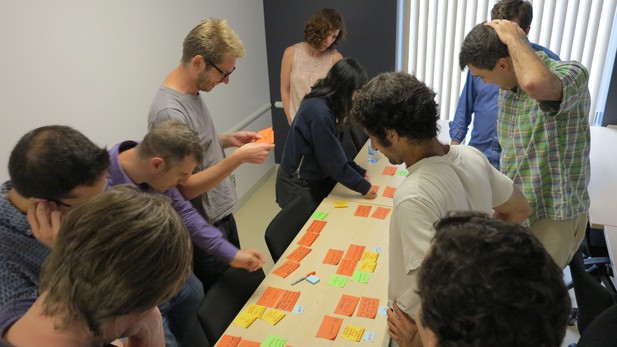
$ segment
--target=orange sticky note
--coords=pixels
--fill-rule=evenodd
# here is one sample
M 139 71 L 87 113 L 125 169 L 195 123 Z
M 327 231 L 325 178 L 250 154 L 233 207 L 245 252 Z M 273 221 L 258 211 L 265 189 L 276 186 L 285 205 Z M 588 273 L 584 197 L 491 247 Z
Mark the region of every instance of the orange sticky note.
M 260 347 L 261 343 L 253 341 L 242 339 L 239 344 L 238 347 Z
M 277 309 L 283 310 L 286 311 L 291 312 L 295 305 L 300 295 L 300 291 L 289 291 L 285 290 L 279 300 L 275 307 Z
M 377 193 L 379 190 L 380 186 L 378 185 L 372 185 L 371 190 L 375 191 Z
M 300 264 L 296 262 L 289 260 L 286 261 L 286 262 L 273 271 L 273 273 L 281 277 L 285 278 L 299 267 Z
M 343 256 L 344 252 L 343 250 L 329 249 L 322 263 L 334 265 L 338 265 Z
M 375 298 L 362 297 L 360 301 L 360 305 L 359 306 L 357 315 L 358 317 L 375 318 L 379 305 L 379 299 Z
M 307 231 L 302 237 L 297 244 L 303 246 L 310 247 L 319 235 L 319 233 L 309 232 Z
M 361 259 L 363 255 L 364 251 L 366 247 L 358 245 L 352 244 L 351 243 L 344 257 L 346 259 L 351 259 L 357 261 Z
M 375 211 L 372 216 L 373 218 L 384 219 L 387 217 L 391 209 L 390 208 L 382 207 L 378 207 Z
M 223 335 L 219 340 L 217 344 L 217 346 L 222 347 L 237 347 L 241 341 L 241 337 L 234 336 L 228 335 Z
M 318 233 L 320 233 L 328 222 L 321 220 L 313 220 L 313 221 L 307 230 L 307 232 Z
M 388 186 L 387 186 L 384 191 L 383 195 L 384 197 L 393 198 L 394 194 L 396 190 L 396 188 Z
M 352 316 L 360 298 L 358 297 L 347 295 L 342 295 L 342 296 L 338 303 L 334 313 L 348 316 Z
M 259 131 L 258 134 L 262 136 L 261 138 L 256 140 L 255 142 L 260 143 L 274 144 L 274 133 L 272 127 L 270 127 Z
M 338 268 L 337 269 L 336 274 L 348 276 L 352 276 L 355 270 L 357 264 L 357 260 L 350 259 L 344 258 L 340 263 Z
M 354 216 L 364 217 L 368 217 L 371 210 L 371 206 L 367 205 L 358 205 L 358 206 L 355 212 Z
M 318 337 L 330 340 L 334 340 L 338 333 L 343 322 L 343 319 L 325 315 L 323 320 L 318 331 L 317 336 Z
M 273 287 L 268 287 L 264 292 L 256 304 L 259 305 L 271 307 L 274 307 L 279 298 L 283 293 L 284 290 L 279 288 Z
M 398 168 L 390 166 L 386 166 L 384 169 L 383 174 L 385 175 L 389 175 L 391 176 L 395 174 Z
M 307 254 L 311 252 L 312 249 L 307 247 L 301 246 L 297 248 L 291 253 L 287 256 L 288 259 L 296 262 L 300 262 Z

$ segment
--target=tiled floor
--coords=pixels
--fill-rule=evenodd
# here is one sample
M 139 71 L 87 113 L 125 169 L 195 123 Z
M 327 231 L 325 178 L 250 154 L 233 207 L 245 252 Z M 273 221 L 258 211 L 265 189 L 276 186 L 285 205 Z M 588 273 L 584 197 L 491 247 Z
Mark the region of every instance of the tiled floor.
M 280 210 L 275 201 L 275 173 L 256 192 L 253 196 L 248 199 L 234 215 L 238 226 L 240 240 L 243 248 L 251 248 L 259 250 L 266 256 L 267 262 L 264 267 L 264 270 L 267 274 L 272 268 L 273 262 L 270 256 L 264 240 L 264 233 L 269 223 Z M 568 327 L 562 347 L 566 347 L 571 343 L 578 341 L 579 335 L 576 327 Z M 567 281 L 569 277 L 569 270 L 563 271 Z M 570 291 L 573 301 L 573 305 L 576 305 L 572 291 Z

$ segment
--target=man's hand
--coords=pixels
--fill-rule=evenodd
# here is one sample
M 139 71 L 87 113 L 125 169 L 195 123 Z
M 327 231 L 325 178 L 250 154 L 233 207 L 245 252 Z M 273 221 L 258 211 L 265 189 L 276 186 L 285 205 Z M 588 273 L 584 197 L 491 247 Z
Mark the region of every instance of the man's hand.
M 28 207 L 27 218 L 34 236 L 38 241 L 51 248 L 55 245 L 60 227 L 60 224 L 62 213 L 56 203 L 37 199 L 31 199 L 31 205 Z
M 229 157 L 235 157 L 239 158 L 242 163 L 262 164 L 268 156 L 271 151 L 275 146 L 272 144 L 260 143 L 247 143 L 238 148 L 231 153 Z
M 514 40 L 525 40 L 526 36 L 525 32 L 523 31 L 517 23 L 506 20 L 499 19 L 488 22 L 487 21 L 484 25 L 494 28 L 499 38 L 503 43 L 507 45 Z
M 265 258 L 262 253 L 256 250 L 250 249 L 240 249 L 236 254 L 229 264 L 231 266 L 237 268 L 242 268 L 252 272 L 260 269 L 265 263 Z
M 405 347 L 414 346 L 413 342 L 418 332 L 417 326 L 415 320 L 406 313 L 401 310 L 395 302 L 393 305 L 393 309 L 386 310 L 387 312 L 388 332 L 392 339 L 401 347 Z
M 254 141 L 262 137 L 256 132 L 244 131 L 239 131 L 237 132 L 231 133 L 220 136 L 220 139 L 222 143 L 224 148 L 235 147 L 240 147 L 244 145 Z

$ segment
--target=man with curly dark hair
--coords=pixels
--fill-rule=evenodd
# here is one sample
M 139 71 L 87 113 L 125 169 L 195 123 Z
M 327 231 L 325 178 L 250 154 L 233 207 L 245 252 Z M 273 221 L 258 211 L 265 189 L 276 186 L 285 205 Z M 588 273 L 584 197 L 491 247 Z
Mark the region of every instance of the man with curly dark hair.
M 437 138 L 437 127 L 438 113 L 433 91 L 415 77 L 405 73 L 384 73 L 374 78 L 363 87 L 354 101 L 352 116 L 365 130 L 374 148 L 380 151 L 394 164 L 405 163 L 409 174 L 397 189 L 393 200 L 393 213 L 390 224 L 389 289 L 389 298 L 394 310 L 388 314 L 389 332 L 394 341 L 400 345 L 408 345 L 417 336 L 412 317 L 419 302 L 419 298 L 416 292 L 416 281 L 418 269 L 429 247 L 434 233 L 433 224 L 452 210 L 476 210 L 488 213 L 493 213 L 495 217 L 512 222 L 522 222 L 530 214 L 530 209 L 521 192 L 515 187 L 510 179 L 495 169 L 481 152 L 470 146 L 451 146 L 440 143 Z
M 530 346 L 559 347 L 564 337 L 570 308 L 570 299 L 562 277 L 562 272 L 540 242 L 523 226 L 490 219 L 488 215 L 471 212 L 457 212 L 435 223 L 435 237 L 418 273 L 418 289 L 421 301 L 416 316 L 419 332 L 424 346 L 431 347 L 469 346 L 484 347 L 517 347 Z

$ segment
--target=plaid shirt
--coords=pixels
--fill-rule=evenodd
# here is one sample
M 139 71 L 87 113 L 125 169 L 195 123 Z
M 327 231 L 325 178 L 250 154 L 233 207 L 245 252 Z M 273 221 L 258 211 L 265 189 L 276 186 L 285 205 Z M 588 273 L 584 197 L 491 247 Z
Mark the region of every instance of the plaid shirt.
M 588 88 L 588 70 L 576 61 L 560 62 L 552 60 L 542 52 L 537 52 L 543 63 L 561 79 L 563 91 L 562 100 L 541 102 L 531 98 L 519 88 L 515 90 L 501 90 L 499 96 L 498 137 L 503 150 L 501 158 L 501 171 L 511 178 L 522 191 L 532 208 L 533 213 L 526 222 L 531 223 L 539 219 L 567 220 L 587 213 L 589 205 L 588 185 L 590 176 L 590 164 L 589 160 L 590 138 L 589 122 L 590 96 Z

